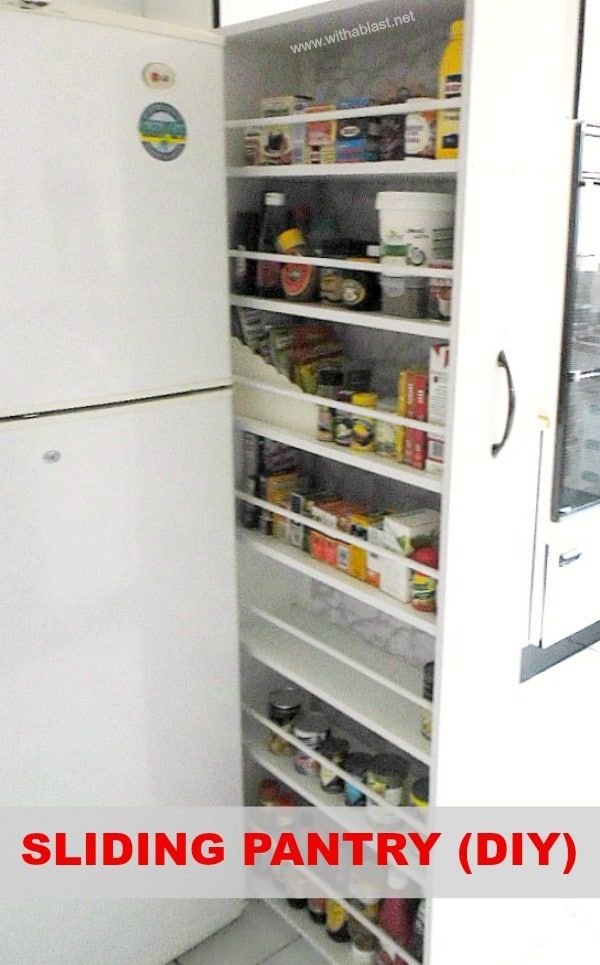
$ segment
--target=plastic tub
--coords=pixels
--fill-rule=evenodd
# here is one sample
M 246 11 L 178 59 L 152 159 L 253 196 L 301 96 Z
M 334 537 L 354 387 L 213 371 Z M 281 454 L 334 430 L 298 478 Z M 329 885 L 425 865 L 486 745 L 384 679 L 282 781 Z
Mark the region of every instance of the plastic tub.
M 429 265 L 432 261 L 451 260 L 453 256 L 454 210 L 454 196 L 449 194 L 408 192 L 379 192 L 376 199 L 376 207 L 379 213 L 381 247 L 381 259 L 383 264 L 423 266 Z

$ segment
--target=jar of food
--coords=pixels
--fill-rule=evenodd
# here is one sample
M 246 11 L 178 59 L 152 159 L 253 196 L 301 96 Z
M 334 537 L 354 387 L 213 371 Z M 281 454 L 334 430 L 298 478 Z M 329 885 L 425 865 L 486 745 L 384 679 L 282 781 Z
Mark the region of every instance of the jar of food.
M 344 410 L 335 409 L 333 430 L 334 438 L 334 442 L 338 445 L 349 448 L 352 443 L 352 432 L 354 417 L 351 413 Z M 351 404 L 355 392 L 345 389 L 336 393 L 336 401 Z
M 350 916 L 349 923 L 349 931 L 352 944 L 352 959 L 357 962 L 373 962 L 377 943 L 376 936 L 359 921 Z M 373 923 L 377 923 L 380 897 L 369 882 L 363 882 L 356 893 L 360 896 L 349 900 L 349 904 L 356 909 L 366 918 Z
M 452 301 L 453 283 L 451 278 L 429 278 L 428 316 L 432 319 L 446 321 L 450 321 L 452 310 Z M 448 269 L 452 269 L 453 265 L 452 261 L 438 259 L 432 261 L 431 268 Z
M 396 459 L 396 453 L 397 427 L 395 424 L 378 420 L 376 424 L 376 452 L 381 455 L 387 458 Z M 387 398 L 379 401 L 378 410 L 387 414 L 396 415 L 398 404 L 396 398 Z
M 303 302 L 314 301 L 317 297 L 319 289 L 319 272 L 317 267 L 301 262 L 302 256 L 306 257 L 309 253 L 303 234 L 299 228 L 288 228 L 277 237 L 277 245 L 278 251 L 285 255 L 291 256 L 298 255 L 298 264 L 286 262 L 282 264 L 280 276 L 284 297 L 288 300 Z
M 354 416 L 353 420 L 352 441 L 352 451 L 357 452 L 371 452 L 375 451 L 376 439 L 376 420 L 360 416 Z M 374 393 L 360 392 L 353 395 L 352 402 L 354 406 L 373 409 L 377 408 L 378 396 Z
M 293 726 L 293 733 L 296 738 L 301 741 L 310 749 L 318 750 L 329 735 L 329 722 L 323 714 L 317 713 L 302 714 L 295 720 Z M 314 758 L 300 750 L 296 750 L 293 761 L 295 768 L 299 774 L 318 776 L 320 772 L 320 765 Z
M 327 916 L 326 911 L 327 898 L 308 898 L 308 910 L 311 920 L 316 924 L 321 925 L 325 925 Z
M 352 753 L 347 758 L 344 765 L 345 770 L 349 776 L 357 778 L 360 783 L 365 783 L 366 774 L 373 759 L 371 755 L 363 753 Z M 366 798 L 360 789 L 349 780 L 346 780 L 344 789 L 345 795 L 345 805 L 354 807 L 366 805 Z
M 412 607 L 422 612 L 435 612 L 437 608 L 437 580 L 432 576 L 412 570 L 411 581 L 411 587 Z M 411 559 L 434 569 L 439 567 L 439 551 L 435 546 L 421 547 L 412 554 Z
M 347 756 L 349 747 L 348 741 L 333 738 L 329 738 L 322 745 L 320 750 L 321 754 L 337 766 L 342 766 Z M 344 782 L 342 778 L 334 773 L 332 770 L 321 765 L 320 772 L 320 780 L 321 786 L 326 793 L 333 794 L 341 794 L 344 790 Z
M 407 797 L 406 788 L 410 767 L 409 763 L 404 757 L 394 754 L 381 754 L 373 758 L 366 775 L 366 785 L 388 805 L 394 807 L 402 806 Z M 368 800 L 367 806 L 379 809 L 375 802 Z M 373 817 L 380 817 L 374 812 Z
M 411 277 L 401 277 L 387 276 L 383 274 L 381 278 L 382 302 L 382 311 L 386 314 L 406 318 L 426 318 L 428 313 L 428 282 L 427 278 Z
M 329 369 L 323 368 L 319 373 L 317 394 L 324 398 L 335 399 L 343 383 L 343 372 L 339 369 Z M 318 406 L 318 425 L 317 436 L 320 441 L 333 442 L 334 438 L 335 409 L 328 406 Z
M 372 369 L 367 367 L 353 367 L 346 370 L 344 383 L 345 387 L 353 393 L 370 392 L 372 377 Z
M 425 665 L 423 669 L 423 698 L 429 701 L 433 701 L 434 685 L 434 679 L 435 665 L 433 661 Z M 430 709 L 424 708 L 421 714 L 421 732 L 426 739 L 431 740 L 432 732 L 432 713 Z
M 349 916 L 344 907 L 337 902 L 331 899 L 327 899 L 326 904 L 326 929 L 329 936 L 333 941 L 339 944 L 350 942 L 349 921 Z
M 272 691 L 269 695 L 269 719 L 287 732 L 291 733 L 294 721 L 301 710 L 302 694 L 297 688 L 289 686 Z M 278 756 L 291 756 L 295 749 L 279 735 L 273 732 L 269 732 L 268 739 L 268 745 L 270 752 Z
M 259 794 L 259 806 L 276 806 L 278 802 L 278 796 L 280 792 L 280 787 L 277 781 L 270 779 L 265 779 L 261 782 Z
M 376 311 L 380 306 L 380 285 L 377 273 L 358 269 L 344 271 L 342 288 L 342 303 L 344 308 L 361 311 Z M 352 260 L 369 264 L 376 264 L 376 258 L 360 257 Z
M 426 808 L 429 804 L 429 779 L 425 777 L 420 779 L 419 779 L 413 783 L 410 794 L 410 802 L 411 806 Z

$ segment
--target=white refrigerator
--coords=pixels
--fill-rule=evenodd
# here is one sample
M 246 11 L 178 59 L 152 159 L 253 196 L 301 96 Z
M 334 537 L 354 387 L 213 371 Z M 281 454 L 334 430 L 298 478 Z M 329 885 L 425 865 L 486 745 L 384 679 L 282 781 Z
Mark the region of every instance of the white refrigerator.
M 234 552 L 231 384 L 228 336 L 222 59 L 221 40 L 100 13 L 67 15 L 62 4 L 34 13 L 3 1 L 0 5 L 2 120 L 0 168 L 0 639 L 0 804 L 4 806 L 153 806 L 234 805 L 242 802 Z M 163 965 L 239 914 L 240 902 L 131 902 L 5 904 L 0 910 L 1 959 L 15 965 Z

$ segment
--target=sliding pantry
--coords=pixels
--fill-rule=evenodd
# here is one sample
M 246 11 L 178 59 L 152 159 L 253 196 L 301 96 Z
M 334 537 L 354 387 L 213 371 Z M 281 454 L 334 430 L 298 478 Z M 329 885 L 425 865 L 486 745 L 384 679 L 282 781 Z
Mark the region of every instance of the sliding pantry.
M 550 675 L 519 685 L 521 650 L 527 643 L 538 499 L 540 432 L 552 431 L 558 380 L 573 134 L 571 116 L 578 34 L 577 4 L 426 0 L 407 5 L 346 0 L 225 30 L 232 340 L 234 370 L 246 804 L 258 804 L 261 794 L 326 808 L 346 800 L 318 776 L 322 765 L 338 792 L 352 775 L 359 794 L 376 807 L 385 793 L 408 805 L 427 789 L 430 804 L 460 806 L 564 803 L 531 727 L 531 714 L 548 715 L 561 684 Z M 496 911 L 485 904 L 437 901 L 421 905 L 424 942 L 412 935 L 390 942 L 389 933 L 366 918 L 365 931 L 408 964 L 480 961 L 520 960 L 511 940 L 485 941 Z M 428 209 L 434 248 L 412 254 L 393 248 L 393 225 L 407 222 L 406 193 Z M 350 961 L 350 945 L 334 943 L 306 912 L 276 901 L 275 907 L 331 963 Z M 458 22 L 462 21 L 462 90 L 451 101 L 438 99 L 438 70 Z M 276 254 L 257 229 L 269 195 L 268 209 L 282 241 Z M 568 745 L 570 735 L 551 718 L 545 725 L 556 747 Z M 353 146 L 334 144 L 340 128 L 352 128 Z M 434 125 L 451 133 L 445 150 L 435 143 Z M 583 657 L 575 673 L 584 688 L 590 674 Z M 411 145 L 409 152 L 393 148 L 394 133 Z M 301 704 L 302 726 L 285 729 Z M 513 930 L 518 936 L 521 909 L 513 908 Z

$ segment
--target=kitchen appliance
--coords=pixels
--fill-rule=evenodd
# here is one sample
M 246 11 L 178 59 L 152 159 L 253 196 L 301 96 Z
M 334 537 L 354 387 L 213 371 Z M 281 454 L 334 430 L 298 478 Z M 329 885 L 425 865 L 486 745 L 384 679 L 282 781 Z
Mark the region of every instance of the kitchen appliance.
M 177 806 L 241 804 L 241 772 L 234 550 L 231 385 L 228 336 L 221 38 L 82 8 L 29 11 L 14 3 L 0 3 L 0 30 L 3 40 L 0 80 L 4 101 L 0 254 L 2 268 L 0 416 L 1 664 L 0 803 L 4 806 Z M 241 902 L 136 902 L 2 906 L 0 910 L 3 961 L 32 965 L 51 962 L 136 965 L 168 962 L 240 914 Z

